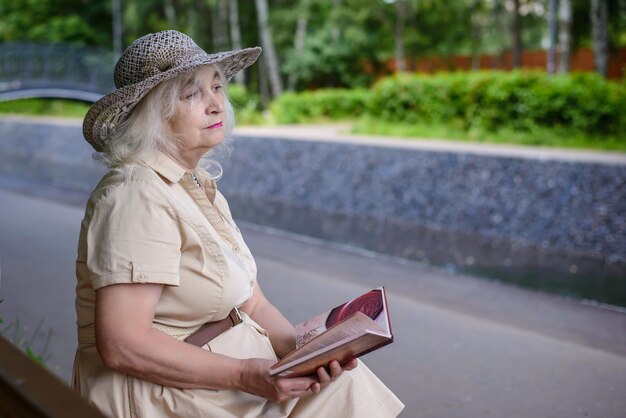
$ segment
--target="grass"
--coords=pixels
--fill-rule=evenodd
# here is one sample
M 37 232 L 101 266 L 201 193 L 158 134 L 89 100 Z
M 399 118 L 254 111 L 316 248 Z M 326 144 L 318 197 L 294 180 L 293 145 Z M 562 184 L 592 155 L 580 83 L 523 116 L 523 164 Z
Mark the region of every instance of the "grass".
M 548 128 L 536 127 L 531 130 L 517 130 L 510 128 L 503 128 L 495 132 L 480 129 L 466 130 L 454 123 L 448 125 L 440 124 L 413 124 L 389 123 L 367 118 L 363 118 L 353 122 L 353 133 L 358 134 L 430 139 L 436 139 L 521 145 L 616 151 L 626 152 L 626 136 L 593 136 L 560 128 Z M 0 114 L 14 114 L 79 118 L 83 118 L 89 108 L 89 103 L 71 100 L 53 99 L 23 99 L 11 101 L 0 102 Z M 272 119 L 246 106 L 237 109 L 237 124 L 248 125 L 263 124 Z M 323 123 L 326 121 L 313 121 L 310 123 Z
M 49 327 L 46 333 L 42 330 L 44 319 L 40 320 L 33 332 L 29 335 L 27 334 L 28 328 L 21 325 L 18 317 L 8 325 L 3 325 L 4 321 L 0 317 L 0 335 L 7 339 L 20 349 L 32 360 L 46 368 L 46 363 L 50 358 L 48 351 L 53 331 Z M 43 347 L 37 350 L 38 355 L 33 351 L 33 347 L 36 343 L 38 339 L 41 344 L 41 338 L 44 338 Z
M 363 118 L 353 125 L 352 133 L 359 134 L 430 139 L 445 139 L 472 142 L 476 142 L 569 148 L 589 149 L 615 151 L 626 151 L 626 136 L 619 137 L 615 136 L 594 136 L 560 128 L 550 128 L 536 127 L 531 130 L 517 130 L 510 128 L 502 128 L 495 132 L 477 129 L 467 131 L 453 124 L 449 125 L 437 124 L 413 124 L 389 123 Z
M 34 98 L 32 99 L 23 99 L 0 102 L 0 114 L 14 114 L 40 116 L 50 116 L 76 118 L 83 118 L 89 109 L 90 103 L 72 100 L 56 99 L 46 99 Z

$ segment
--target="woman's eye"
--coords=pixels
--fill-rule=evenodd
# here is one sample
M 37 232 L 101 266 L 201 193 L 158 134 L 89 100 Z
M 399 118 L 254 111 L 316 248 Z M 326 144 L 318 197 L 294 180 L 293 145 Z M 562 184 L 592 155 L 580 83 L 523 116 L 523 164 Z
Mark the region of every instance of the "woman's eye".
M 193 98 L 197 98 L 201 92 L 198 90 L 197 90 L 185 94 L 184 97 L 185 100 L 188 100 Z
M 222 90 L 222 85 L 214 85 L 213 87 L 213 91 L 216 92 L 218 92 Z

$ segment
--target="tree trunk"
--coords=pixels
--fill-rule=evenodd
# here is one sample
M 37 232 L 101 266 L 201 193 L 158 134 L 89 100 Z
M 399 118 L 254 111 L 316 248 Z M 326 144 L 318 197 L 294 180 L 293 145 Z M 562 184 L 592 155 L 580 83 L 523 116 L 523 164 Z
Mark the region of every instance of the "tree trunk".
M 212 43 L 214 51 L 223 51 L 228 49 L 228 34 L 226 25 L 227 19 L 228 6 L 225 2 L 225 0 L 217 0 L 211 10 L 211 23 Z
M 472 70 L 476 70 L 480 69 L 480 50 L 481 32 L 480 13 L 482 0 L 474 0 L 471 5 L 470 13 L 471 33 L 471 66 Z
M 596 71 L 605 77 L 607 76 L 608 56 L 608 6 L 606 0 L 591 0 L 591 9 L 590 9 L 592 29 L 592 39 L 595 65 Z
M 241 35 L 241 31 L 239 21 L 239 13 L 237 0 L 229 0 L 229 17 L 230 31 L 232 50 L 238 50 L 242 49 Z M 236 74 L 235 79 L 236 84 L 245 84 L 244 72 L 240 70 L 240 72 Z
M 166 0 L 164 5 L 165 9 L 165 13 L 167 22 L 170 29 L 175 29 L 177 26 L 176 21 L 177 23 L 176 11 L 173 2 L 173 0 Z
M 396 72 L 404 72 L 405 70 L 404 32 L 406 13 L 406 4 L 405 0 L 396 0 L 396 19 L 394 35 L 395 37 L 395 50 Z
M 273 97 L 277 97 L 282 93 L 283 89 L 282 81 L 280 77 L 280 71 L 268 23 L 268 7 L 267 0 L 255 0 L 257 11 L 257 16 L 261 41 L 261 44 L 264 50 L 264 60 L 268 74 Z
M 547 72 L 550 74 L 554 74 L 556 69 L 556 58 L 557 24 L 557 4 L 558 0 L 549 0 L 548 25 L 549 32 L 548 39 L 547 64 Z
M 297 61 L 301 56 L 304 49 L 304 41 L 305 41 L 308 23 L 309 11 L 309 4 L 310 0 L 301 0 L 301 9 L 298 15 L 296 26 L 296 32 L 294 40 L 294 54 Z M 298 77 L 296 72 L 292 71 L 289 75 L 288 82 L 288 90 L 293 90 L 295 89 Z
M 264 109 L 268 109 L 269 104 L 271 100 L 270 94 L 268 86 L 268 82 L 267 69 L 265 61 L 266 61 L 265 57 L 261 56 L 260 61 L 257 67 L 259 74 L 259 91 L 261 98 L 262 105 Z
M 341 36 L 341 32 L 337 17 L 337 11 L 340 10 L 342 4 L 342 0 L 333 0 L 333 8 L 331 12 L 331 17 L 333 23 L 331 29 L 331 36 L 333 43 L 339 42 Z
M 508 23 L 506 20 L 506 16 L 504 6 L 502 2 L 494 2 L 493 8 L 492 10 L 493 14 L 494 24 L 498 29 L 501 34 L 505 33 L 509 30 Z M 494 68 L 505 69 L 505 53 L 508 48 L 508 44 L 506 41 L 504 36 L 501 36 L 498 40 L 499 52 L 497 58 L 492 59 L 492 67 Z
M 113 43 L 113 49 L 116 60 L 121 56 L 122 52 L 122 24 L 121 13 L 120 0 L 112 0 L 112 9 Z
M 571 49 L 571 35 L 572 13 L 572 9 L 571 0 L 560 0 L 559 9 L 559 44 L 558 48 L 559 52 L 559 67 L 558 69 L 560 73 L 568 73 L 570 69 Z
M 522 51 L 521 30 L 520 13 L 519 15 L 520 4 L 520 0 L 513 0 L 514 7 L 512 13 L 511 25 L 512 47 L 512 64 L 513 68 L 520 68 L 522 64 Z
M 186 3 L 184 10 L 185 16 L 186 33 L 193 39 L 199 38 L 201 33 L 204 31 L 206 26 L 204 18 L 207 13 L 207 5 L 205 0 L 193 0 Z

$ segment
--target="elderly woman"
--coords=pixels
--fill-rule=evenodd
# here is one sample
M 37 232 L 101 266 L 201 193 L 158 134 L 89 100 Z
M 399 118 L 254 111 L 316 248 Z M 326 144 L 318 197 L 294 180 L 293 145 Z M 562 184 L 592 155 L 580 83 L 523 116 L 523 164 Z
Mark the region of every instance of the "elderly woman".
M 124 53 L 115 67 L 116 90 L 94 104 L 83 121 L 84 136 L 110 168 L 89 198 L 78 245 L 76 302 L 79 343 L 74 365 L 73 387 L 105 414 L 112 417 L 364 417 L 395 417 L 404 406 L 363 364 L 354 359 L 343 366 L 334 361 L 311 376 L 287 378 L 270 376 L 269 367 L 295 347 L 294 328 L 264 296 L 257 281 L 255 262 L 231 216 L 227 202 L 215 185 L 221 171 L 211 173 L 203 168 L 205 156 L 229 137 L 235 119 L 225 91 L 228 80 L 258 59 L 260 47 L 208 55 L 187 36 L 175 31 L 164 31 L 137 39 Z

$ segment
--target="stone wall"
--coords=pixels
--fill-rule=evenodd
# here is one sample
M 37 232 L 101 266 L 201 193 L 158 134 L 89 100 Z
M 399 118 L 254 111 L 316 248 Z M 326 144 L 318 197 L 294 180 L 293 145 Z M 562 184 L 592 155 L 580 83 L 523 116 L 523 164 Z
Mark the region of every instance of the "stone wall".
M 219 186 L 229 200 L 234 216 L 238 219 L 383 253 L 416 260 L 460 271 L 466 271 L 544 288 L 565 288 L 573 286 L 625 289 L 626 271 L 626 164 L 545 159 L 379 146 L 340 142 L 261 138 L 240 135 L 234 142 L 232 155 L 223 163 L 224 175 Z M 91 149 L 82 138 L 79 125 L 0 119 L 0 174 L 37 180 L 76 190 L 89 191 L 97 181 L 103 170 L 91 161 Z
M 225 165 L 225 173 L 221 186 L 238 218 L 315 237 L 456 269 L 518 281 L 540 281 L 558 287 L 581 280 L 586 283 L 598 278 L 597 286 L 604 287 L 603 277 L 626 279 L 626 165 L 493 156 L 340 143 L 245 137 L 237 141 L 232 158 Z
M 86 193 L 91 191 L 105 171 L 104 167 L 95 163 L 92 158 L 93 150 L 89 144 L 83 139 L 80 122 L 70 122 L 63 120 L 32 118 L 19 118 L 0 118 L 0 175 L 17 178 L 21 180 L 33 181 L 62 188 Z

